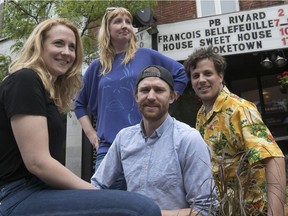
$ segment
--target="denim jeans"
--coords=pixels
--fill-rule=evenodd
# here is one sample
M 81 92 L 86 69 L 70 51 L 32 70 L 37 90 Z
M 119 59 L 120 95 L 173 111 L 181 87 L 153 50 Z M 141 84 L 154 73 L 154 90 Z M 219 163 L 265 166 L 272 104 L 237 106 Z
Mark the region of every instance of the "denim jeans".
M 116 179 L 116 181 L 107 189 L 127 190 L 127 185 L 124 175 L 124 173 L 121 173 L 123 174 Z M 101 153 L 96 156 L 95 171 L 96 171 L 99 166 L 104 158 L 106 154 L 107 153 Z
M 0 216 L 7 216 L 65 216 L 117 216 L 162 216 L 159 208 L 153 201 L 146 197 L 138 194 L 125 191 L 113 190 L 60 190 L 47 187 L 44 183 L 37 179 L 22 179 L 1 186 L 0 197 Z

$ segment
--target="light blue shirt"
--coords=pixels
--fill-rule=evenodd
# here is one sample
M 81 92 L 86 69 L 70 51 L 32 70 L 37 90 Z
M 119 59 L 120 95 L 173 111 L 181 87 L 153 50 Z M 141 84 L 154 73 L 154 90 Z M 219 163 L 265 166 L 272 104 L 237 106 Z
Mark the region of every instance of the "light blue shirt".
M 208 147 L 197 130 L 184 123 L 180 122 L 168 115 L 167 119 L 163 123 L 150 137 L 146 137 L 143 132 L 142 123 L 121 130 L 117 135 L 107 154 L 96 172 L 91 179 L 92 184 L 97 187 L 108 188 L 123 171 L 127 182 L 127 190 L 139 193 L 147 196 L 151 198 L 164 210 L 171 210 L 191 207 L 196 211 L 207 213 L 207 209 L 217 205 L 215 189 L 210 162 L 210 153 Z

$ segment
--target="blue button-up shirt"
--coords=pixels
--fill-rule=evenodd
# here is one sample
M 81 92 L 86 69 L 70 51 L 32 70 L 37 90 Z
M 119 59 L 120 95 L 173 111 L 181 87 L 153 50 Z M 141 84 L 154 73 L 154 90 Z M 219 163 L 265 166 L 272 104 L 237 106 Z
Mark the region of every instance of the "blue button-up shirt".
M 145 136 L 143 132 L 142 123 L 121 130 L 118 134 L 104 159 L 91 180 L 92 184 L 98 187 L 105 188 L 109 187 L 123 171 L 127 184 L 127 190 L 139 193 L 147 196 L 151 198 L 164 210 L 187 208 L 191 207 L 196 211 L 206 212 L 209 207 L 217 205 L 213 179 L 210 163 L 210 154 L 206 144 L 197 130 L 169 116 L 163 123 L 150 137 Z

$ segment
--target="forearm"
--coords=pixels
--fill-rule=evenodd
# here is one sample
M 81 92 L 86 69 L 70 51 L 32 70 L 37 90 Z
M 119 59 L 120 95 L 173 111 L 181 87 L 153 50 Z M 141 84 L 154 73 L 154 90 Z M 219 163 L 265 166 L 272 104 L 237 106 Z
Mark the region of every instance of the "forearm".
M 185 209 L 169 210 L 161 210 L 161 212 L 162 216 L 194 216 L 198 215 L 196 216 L 201 216 L 201 214 L 193 211 L 191 208 L 185 208 Z
M 84 117 L 83 115 L 80 119 L 79 117 L 79 121 L 83 129 L 83 130 L 87 137 L 88 137 L 92 134 L 96 134 L 95 130 L 92 125 L 90 118 L 86 115 Z
M 99 139 L 94 128 L 93 127 L 90 119 L 87 115 L 85 116 L 81 116 L 83 117 L 79 118 L 79 121 L 82 127 L 84 132 L 92 145 L 94 147 L 95 147 L 97 150 L 99 146 L 98 141 Z
M 29 172 L 30 172 L 49 185 L 49 186 L 61 189 L 93 189 L 93 186 L 83 180 L 77 176 L 72 172 L 51 156 L 49 148 L 49 138 L 48 133 L 47 120 L 45 116 L 16 115 L 11 118 L 11 124 L 14 135 L 22 158 L 25 165 Z M 33 125 L 33 127 L 29 127 L 29 125 Z M 37 129 L 35 134 L 35 128 Z
M 32 166 L 29 167 L 29 171 L 51 187 L 55 188 L 64 189 L 95 189 L 95 187 L 89 183 L 83 180 L 76 175 L 56 160 L 51 157 L 49 158 L 43 159 L 41 163 L 36 163 Z
M 285 166 L 285 162 L 284 158 L 269 158 L 264 161 L 266 165 L 266 176 L 268 195 L 268 214 L 269 216 L 276 215 L 284 215 L 285 196 L 286 180 Z

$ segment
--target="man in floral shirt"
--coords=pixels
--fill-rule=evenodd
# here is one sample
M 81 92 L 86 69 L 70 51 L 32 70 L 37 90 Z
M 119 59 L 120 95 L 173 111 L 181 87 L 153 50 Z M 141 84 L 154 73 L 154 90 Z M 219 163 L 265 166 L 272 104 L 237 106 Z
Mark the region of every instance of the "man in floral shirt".
M 196 50 L 184 63 L 187 72 L 190 78 L 193 89 L 202 101 L 203 105 L 198 112 L 196 124 L 196 129 L 198 129 L 206 142 L 210 146 L 212 157 L 213 171 L 219 199 L 223 207 L 221 210 L 222 215 L 228 212 L 233 215 L 259 215 L 263 214 L 268 215 L 284 215 L 285 193 L 286 181 L 284 156 L 267 127 L 263 122 L 259 112 L 254 104 L 231 93 L 225 85 L 224 78 L 224 72 L 226 68 L 226 62 L 224 58 L 218 54 L 214 52 L 212 47 Z

